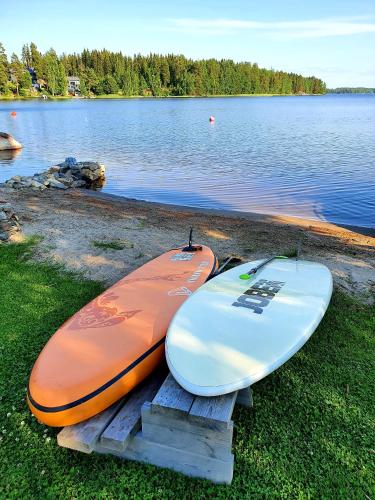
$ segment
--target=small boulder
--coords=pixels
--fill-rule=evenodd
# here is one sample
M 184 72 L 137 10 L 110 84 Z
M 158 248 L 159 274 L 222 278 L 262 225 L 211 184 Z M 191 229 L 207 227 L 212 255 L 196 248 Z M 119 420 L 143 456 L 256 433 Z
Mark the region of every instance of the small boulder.
M 72 157 L 69 157 L 65 158 L 64 164 L 70 167 L 70 168 L 76 166 L 78 163 L 76 159 L 77 158 Z
M 13 150 L 17 150 L 22 148 L 23 146 L 9 134 L 1 132 L 0 133 L 0 151 Z
M 51 166 L 47 171 L 50 175 L 50 173 L 55 173 L 60 171 L 60 166 L 54 165 L 55 166 Z
M 62 183 L 56 179 L 55 178 L 51 178 L 49 181 L 50 188 L 51 187 L 59 189 L 67 189 L 67 186 L 66 186 Z
M 0 202 L 0 211 L 6 211 L 4 212 L 12 211 L 12 207 L 10 203 L 6 202 L 2 202 L 1 204 Z
M 86 182 L 83 180 L 75 180 L 74 182 L 73 180 L 71 187 L 74 188 L 79 188 L 84 187 L 86 186 Z
M 30 185 L 31 185 L 32 188 L 37 189 L 43 189 L 45 188 L 44 184 L 41 183 L 35 180 L 32 180 Z

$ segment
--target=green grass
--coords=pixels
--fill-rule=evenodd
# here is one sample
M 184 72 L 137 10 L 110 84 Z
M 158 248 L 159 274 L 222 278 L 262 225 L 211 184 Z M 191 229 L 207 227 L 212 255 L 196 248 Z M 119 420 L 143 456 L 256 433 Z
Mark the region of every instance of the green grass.
M 45 343 L 60 324 L 102 290 L 101 284 L 83 280 L 48 264 L 34 264 L 26 259 L 32 250 L 32 243 L 0 246 L 0 482 L 0 498 L 205 498 L 375 498 L 374 469 L 375 453 L 374 349 L 375 307 L 361 306 L 341 293 L 335 293 L 330 307 L 319 328 L 303 349 L 281 368 L 254 386 L 255 409 L 236 408 L 234 414 L 235 427 L 234 444 L 235 464 L 234 479 L 231 486 L 214 485 L 207 481 L 188 478 L 170 471 L 99 455 L 87 455 L 58 447 L 56 443 L 57 430 L 38 424 L 28 410 L 25 400 L 25 390 L 33 363 Z
M 113 240 L 109 241 L 93 241 L 92 243 L 94 247 L 106 250 L 108 249 L 117 250 L 129 249 L 134 248 L 134 244 L 133 243 L 122 240 Z

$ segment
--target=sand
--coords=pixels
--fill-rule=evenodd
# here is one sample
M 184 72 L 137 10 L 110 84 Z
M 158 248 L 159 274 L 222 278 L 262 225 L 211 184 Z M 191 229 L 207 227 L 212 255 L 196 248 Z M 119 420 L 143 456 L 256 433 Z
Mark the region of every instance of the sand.
M 301 244 L 301 259 L 320 261 L 329 267 L 334 277 L 334 284 L 365 303 L 373 303 L 375 298 L 375 235 L 363 234 L 333 224 L 289 217 L 196 209 L 138 201 L 79 189 L 63 191 L 49 190 L 40 193 L 27 189 L 22 190 L 0 189 L 1 197 L 12 203 L 22 225 L 22 231 L 16 238 L 32 235 L 43 236 L 34 259 L 49 260 L 64 264 L 68 269 L 81 272 L 88 278 L 98 280 L 110 285 L 147 261 L 167 250 L 187 243 L 189 228 L 194 226 L 194 241 L 208 245 L 212 248 L 221 261 L 232 255 L 244 261 L 248 261 L 294 250 L 299 240 Z M 120 250 L 96 247 L 94 243 L 119 241 L 124 248 Z

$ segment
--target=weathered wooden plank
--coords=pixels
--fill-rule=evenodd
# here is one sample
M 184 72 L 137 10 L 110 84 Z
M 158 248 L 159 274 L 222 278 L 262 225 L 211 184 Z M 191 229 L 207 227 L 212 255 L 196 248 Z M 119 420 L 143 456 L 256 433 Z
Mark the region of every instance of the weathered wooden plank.
M 193 453 L 167 446 L 144 439 L 141 432 L 138 432 L 131 440 L 123 452 L 115 451 L 110 451 L 110 453 L 122 458 L 143 462 L 154 465 L 171 469 L 189 476 L 196 477 L 205 478 L 217 483 L 230 483 L 233 476 L 233 468 L 234 458 L 231 452 L 226 459 L 219 459 Z M 99 453 L 108 453 L 108 449 L 101 447 L 99 444 L 96 449 Z
M 141 427 L 141 410 L 142 406 L 145 401 L 151 401 L 155 396 L 162 382 L 161 374 L 157 373 L 148 378 L 130 394 L 128 399 L 101 435 L 100 442 L 102 446 L 120 451 L 123 451 L 128 444 L 130 439 Z
M 233 411 L 234 406 L 237 396 L 237 391 L 226 395 L 211 397 L 196 397 L 189 411 L 189 419 L 192 421 L 205 423 L 206 425 L 216 429 L 227 429 L 229 425 Z
M 237 395 L 236 404 L 247 407 L 249 408 L 253 406 L 253 392 L 250 386 L 239 391 Z
M 209 457 L 226 459 L 231 452 L 233 431 L 233 427 L 220 431 L 214 431 L 206 427 L 195 425 L 184 419 L 177 419 L 169 418 L 165 415 L 161 416 L 151 412 L 149 407 L 146 402 L 142 409 L 142 435 L 144 439 L 164 445 Z
M 186 417 L 192 405 L 195 397 L 191 394 L 183 389 L 175 380 L 170 372 L 152 402 L 151 409 L 152 412 L 160 414 L 171 414 L 178 415 L 181 417 L 185 414 Z
M 207 423 L 203 419 L 193 422 L 188 419 L 182 418 L 177 418 L 173 415 L 164 414 L 160 415 L 151 411 L 151 404 L 146 401 L 142 407 L 142 429 L 149 423 L 159 425 L 165 425 L 171 427 L 177 431 L 188 432 L 195 435 L 203 436 L 207 435 L 224 444 L 231 443 L 233 435 L 233 423 L 231 420 L 227 429 L 222 429 L 218 430 L 207 425 Z
M 57 443 L 61 446 L 88 453 L 92 452 L 101 434 L 124 403 L 124 399 L 122 399 L 103 412 L 83 422 L 68 426 L 62 429 L 57 436 Z

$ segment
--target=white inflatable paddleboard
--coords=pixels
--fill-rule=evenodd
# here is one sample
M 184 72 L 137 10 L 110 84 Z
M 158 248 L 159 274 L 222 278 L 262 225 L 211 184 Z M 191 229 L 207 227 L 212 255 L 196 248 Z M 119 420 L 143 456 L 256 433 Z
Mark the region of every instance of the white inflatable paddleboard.
M 318 326 L 328 306 L 332 292 L 332 277 L 328 268 L 321 264 L 293 259 L 280 260 L 275 259 L 262 268 L 248 281 L 238 277 L 263 262 L 255 261 L 238 266 L 220 275 L 203 285 L 182 305 L 171 322 L 166 338 L 166 357 L 171 372 L 180 385 L 193 394 L 204 396 L 221 395 L 247 387 L 265 377 L 283 364 L 303 346 Z

